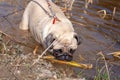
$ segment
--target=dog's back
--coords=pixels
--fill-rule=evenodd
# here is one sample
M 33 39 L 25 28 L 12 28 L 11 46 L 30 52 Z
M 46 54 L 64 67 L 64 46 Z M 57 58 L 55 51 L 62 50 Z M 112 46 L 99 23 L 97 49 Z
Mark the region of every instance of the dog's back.
M 24 14 L 23 13 L 23 18 L 21 23 L 20 28 L 25 29 L 25 30 L 30 29 L 30 31 L 37 41 L 41 43 L 41 40 L 42 42 L 44 38 L 50 33 L 51 25 L 53 26 L 51 27 L 54 29 L 51 29 L 56 31 L 60 28 L 61 29 L 66 29 L 61 27 L 63 27 L 63 25 L 61 26 L 60 27 L 58 23 L 58 25 L 56 24 L 54 25 L 50 24 L 52 23 L 53 19 L 54 18 L 52 18 L 48 15 L 53 15 L 50 10 L 50 9 L 46 0 L 34 0 L 30 2 L 26 8 Z M 61 23 L 61 24 L 65 24 L 66 28 L 69 27 L 67 30 L 69 31 L 69 29 L 73 30 L 71 22 L 68 20 L 60 8 L 50 0 L 49 0 L 50 2 L 51 7 L 53 12 L 54 12 L 56 16 L 59 20 Z M 57 30 L 56 27 L 53 27 L 54 26 L 56 26 L 57 25 Z M 47 10 L 47 14 L 46 12 Z M 66 30 L 62 30 L 64 31 Z M 53 32 L 55 31 L 51 31 Z

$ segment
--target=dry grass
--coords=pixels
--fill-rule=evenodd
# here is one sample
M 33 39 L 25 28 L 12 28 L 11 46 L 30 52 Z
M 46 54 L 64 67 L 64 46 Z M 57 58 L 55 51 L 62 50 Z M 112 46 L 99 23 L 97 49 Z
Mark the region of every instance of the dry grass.
M 105 57 L 102 52 L 99 52 L 98 55 L 100 55 L 104 61 L 105 66 L 106 70 L 107 74 L 106 72 L 107 76 L 107 80 L 112 80 L 110 78 L 110 74 L 107 62 L 105 58 Z M 101 68 L 101 70 L 102 70 L 102 69 Z M 100 70 L 100 72 L 101 72 L 101 71 Z
M 113 12 L 112 19 L 113 21 L 116 11 L 116 7 L 114 7 Z
M 88 9 L 89 4 L 92 4 L 93 2 L 93 0 L 85 0 L 85 9 Z M 88 11 L 84 10 L 84 13 L 87 14 L 87 12 Z
M 101 17 L 104 19 L 105 18 L 107 14 L 106 10 L 101 10 L 97 12 L 99 13 L 103 13 Z

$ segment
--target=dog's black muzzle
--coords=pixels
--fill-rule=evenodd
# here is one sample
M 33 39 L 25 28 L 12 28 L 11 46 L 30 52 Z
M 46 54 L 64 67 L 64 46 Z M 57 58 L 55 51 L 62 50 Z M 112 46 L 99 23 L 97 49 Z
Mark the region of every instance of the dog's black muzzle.
M 60 53 L 62 54 L 58 53 L 59 54 L 55 53 L 54 55 L 56 59 L 60 60 L 71 61 L 72 61 L 73 57 L 73 56 L 67 53 Z

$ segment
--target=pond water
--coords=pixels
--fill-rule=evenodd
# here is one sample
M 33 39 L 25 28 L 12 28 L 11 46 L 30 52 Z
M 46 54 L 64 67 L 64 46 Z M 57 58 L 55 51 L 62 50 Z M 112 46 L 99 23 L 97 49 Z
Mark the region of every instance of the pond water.
M 88 5 L 88 8 L 85 8 L 85 2 L 82 0 L 75 0 L 75 2 L 73 6 L 72 15 L 72 16 L 70 19 L 73 23 L 75 29 L 77 33 L 81 36 L 82 36 L 83 40 L 82 44 L 79 46 L 74 56 L 74 60 L 78 62 L 89 63 L 93 64 L 94 68 L 90 70 L 84 70 L 76 68 L 72 68 L 73 70 L 76 74 L 83 74 L 81 75 L 92 79 L 98 73 L 96 69 L 100 68 L 100 69 L 104 66 L 104 62 L 100 62 L 98 59 L 97 53 L 101 51 L 103 51 L 103 52 L 105 55 L 111 52 L 120 51 L 120 7 L 119 0 L 94 0 L 93 3 Z M 22 17 L 22 13 L 23 13 L 25 7 L 30 0 L 0 0 L 0 30 L 1 30 L 9 34 L 14 37 L 18 40 L 23 42 L 27 42 L 29 46 L 33 46 L 37 45 L 33 43 L 36 43 L 27 32 L 20 31 L 18 28 L 19 23 Z M 119 74 L 120 76 L 120 65 L 117 65 L 109 63 L 108 64 L 110 67 L 110 71 L 113 79 L 114 77 L 115 74 L 120 80 Z M 120 64 L 118 60 L 116 63 Z
M 78 58 L 74 58 L 78 61 L 80 60 L 78 56 L 78 55 L 82 55 L 86 60 L 86 61 L 94 64 L 94 67 L 101 66 L 102 68 L 103 64 L 96 65 L 98 60 L 98 58 L 96 54 L 101 51 L 105 54 L 116 51 L 119 51 L 120 49 L 120 7 L 119 0 L 97 0 L 92 3 L 94 4 L 89 4 L 88 8 L 87 9 L 83 6 L 85 6 L 85 2 L 78 0 L 76 0 L 75 4 L 73 6 L 73 12 L 72 10 L 73 15 L 71 19 L 73 21 L 75 21 L 79 23 L 83 23 L 81 25 L 75 24 L 74 25 L 77 32 L 81 35 L 82 35 L 83 39 L 83 43 L 79 46 L 78 51 L 76 51 L 76 57 Z M 111 72 L 113 76 L 113 74 L 119 76 L 120 72 L 120 66 L 115 65 L 111 64 Z M 96 71 L 95 67 L 93 70 L 85 70 L 85 76 L 87 73 L 87 76 L 92 76 L 93 74 L 97 74 Z M 100 12 L 98 11 L 105 10 L 106 12 L 105 18 L 103 12 Z M 75 71 L 79 73 L 80 71 L 81 70 L 75 69 Z M 116 7 L 115 15 L 114 16 L 114 11 Z M 86 12 L 86 13 L 84 12 L 85 10 Z M 115 71 L 116 70 L 118 71 Z M 83 72 L 84 74 L 84 71 Z M 113 70 L 113 73 L 112 72 Z

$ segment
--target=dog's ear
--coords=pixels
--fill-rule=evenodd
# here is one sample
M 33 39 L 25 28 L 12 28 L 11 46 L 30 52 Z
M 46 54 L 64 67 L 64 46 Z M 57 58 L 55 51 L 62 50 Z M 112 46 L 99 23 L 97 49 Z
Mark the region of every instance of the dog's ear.
M 54 38 L 52 33 L 50 33 L 50 35 L 49 33 L 45 39 L 44 44 L 45 42 L 46 47 L 48 47 L 52 44 L 51 43 L 56 39 Z
M 76 34 L 75 33 L 74 37 L 77 41 L 77 44 L 80 45 L 82 41 L 82 38 Z

